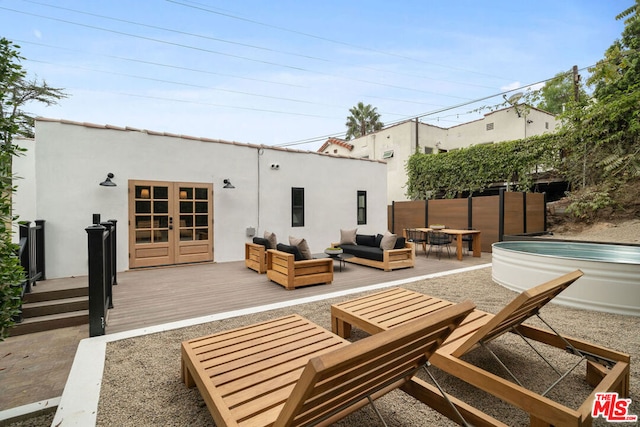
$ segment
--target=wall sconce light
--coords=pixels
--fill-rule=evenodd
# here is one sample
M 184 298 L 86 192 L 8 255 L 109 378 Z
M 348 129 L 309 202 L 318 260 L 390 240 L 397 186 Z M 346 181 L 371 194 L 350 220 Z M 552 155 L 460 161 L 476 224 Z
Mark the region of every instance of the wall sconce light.
M 150 190 L 147 188 L 143 188 L 140 193 L 140 197 L 144 199 L 149 199 L 150 197 Z
M 187 191 L 181 190 L 179 193 L 179 198 L 182 199 L 187 199 Z
M 114 174 L 112 173 L 108 173 L 107 177 L 104 181 L 99 184 L 101 186 L 113 187 L 117 185 L 110 179 L 114 177 Z
M 232 185 L 229 179 L 224 179 L 224 184 L 223 188 L 228 189 L 233 189 L 236 187 Z

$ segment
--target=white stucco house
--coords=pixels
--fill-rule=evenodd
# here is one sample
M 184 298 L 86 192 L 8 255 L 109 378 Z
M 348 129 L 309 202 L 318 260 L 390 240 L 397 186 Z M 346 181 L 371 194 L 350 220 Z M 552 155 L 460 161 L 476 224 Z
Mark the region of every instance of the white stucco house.
M 410 156 L 416 152 L 427 153 L 445 152 L 479 144 L 485 144 L 522 139 L 555 131 L 557 123 L 554 115 L 542 110 L 520 104 L 497 110 L 486 114 L 480 119 L 448 128 L 444 128 L 412 120 L 399 123 L 362 137 L 347 141 L 334 138 L 329 139 L 318 151 L 324 153 L 338 153 L 355 157 L 381 160 L 387 163 L 387 201 L 389 205 L 394 201 L 408 201 L 405 191 L 407 181 L 406 164 Z
M 131 128 L 37 118 L 34 139 L 18 141 L 29 151 L 14 163 L 14 172 L 21 177 L 14 200 L 14 210 L 21 220 L 46 220 L 46 257 L 47 279 L 87 274 L 87 227 L 92 224 L 93 214 L 100 214 L 102 221 L 117 219 L 117 265 L 119 271 L 137 267 L 200 261 L 226 262 L 244 259 L 244 244 L 265 231 L 275 232 L 279 242 L 288 243 L 288 236 L 305 237 L 313 252 L 321 252 L 340 237 L 340 229 L 355 228 L 371 234 L 385 232 L 387 225 L 386 166 L 384 162 L 343 156 L 163 133 Z M 100 185 L 109 175 L 115 186 Z

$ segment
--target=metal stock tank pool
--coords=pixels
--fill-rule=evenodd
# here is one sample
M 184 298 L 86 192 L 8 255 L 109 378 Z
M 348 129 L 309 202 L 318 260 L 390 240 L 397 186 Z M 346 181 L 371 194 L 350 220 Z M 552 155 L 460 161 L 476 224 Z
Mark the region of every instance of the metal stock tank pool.
M 640 246 L 617 245 L 596 243 L 532 240 L 496 242 L 492 246 L 492 276 L 494 281 L 509 289 L 520 292 L 574 270 L 579 269 L 585 274 L 553 300 L 557 303 L 573 307 L 627 315 L 640 316 Z

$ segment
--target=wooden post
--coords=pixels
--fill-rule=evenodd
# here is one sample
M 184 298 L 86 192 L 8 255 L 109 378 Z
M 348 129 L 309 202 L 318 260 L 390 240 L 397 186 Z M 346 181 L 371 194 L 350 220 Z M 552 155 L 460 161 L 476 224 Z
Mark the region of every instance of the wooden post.
M 504 192 L 506 191 L 502 188 L 500 188 L 499 193 L 499 215 L 498 222 L 499 220 L 498 229 L 498 241 L 503 241 L 504 236 L 505 208 L 505 197 Z

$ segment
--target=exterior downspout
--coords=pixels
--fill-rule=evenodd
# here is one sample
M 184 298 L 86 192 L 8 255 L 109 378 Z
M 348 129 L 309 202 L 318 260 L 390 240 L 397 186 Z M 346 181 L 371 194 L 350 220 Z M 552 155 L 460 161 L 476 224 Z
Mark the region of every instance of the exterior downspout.
M 419 120 L 417 117 L 415 120 L 415 152 L 417 153 L 419 150 Z

